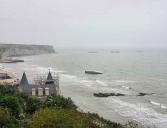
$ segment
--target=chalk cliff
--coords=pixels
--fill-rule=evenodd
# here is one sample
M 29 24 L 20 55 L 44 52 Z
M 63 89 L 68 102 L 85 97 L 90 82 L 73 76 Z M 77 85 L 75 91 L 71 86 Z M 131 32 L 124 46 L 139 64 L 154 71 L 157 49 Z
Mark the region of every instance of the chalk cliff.
M 32 45 L 16 44 L 0 44 L 0 58 L 7 57 L 18 56 L 22 56 L 35 55 L 44 54 L 55 53 L 55 51 L 53 47 L 54 46 L 46 45 Z

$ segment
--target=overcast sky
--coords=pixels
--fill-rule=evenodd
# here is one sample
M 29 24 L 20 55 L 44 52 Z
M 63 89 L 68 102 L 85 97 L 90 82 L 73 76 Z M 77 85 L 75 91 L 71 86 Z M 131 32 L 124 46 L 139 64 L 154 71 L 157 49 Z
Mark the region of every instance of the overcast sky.
M 145 48 L 160 47 L 167 47 L 167 0 L 0 0 L 0 42 L 9 43 L 46 44 L 50 44 L 60 48 L 129 48 L 140 48 L 147 47 Z

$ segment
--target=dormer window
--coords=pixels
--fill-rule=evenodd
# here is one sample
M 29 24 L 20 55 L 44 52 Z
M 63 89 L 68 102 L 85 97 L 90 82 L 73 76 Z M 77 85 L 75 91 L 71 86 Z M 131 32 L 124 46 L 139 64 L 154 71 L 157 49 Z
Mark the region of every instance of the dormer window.
M 49 96 L 49 88 L 45 88 L 45 95 L 48 96 Z
M 32 96 L 36 96 L 36 89 L 34 88 L 32 88 Z
M 38 88 L 38 96 L 43 96 L 43 88 Z

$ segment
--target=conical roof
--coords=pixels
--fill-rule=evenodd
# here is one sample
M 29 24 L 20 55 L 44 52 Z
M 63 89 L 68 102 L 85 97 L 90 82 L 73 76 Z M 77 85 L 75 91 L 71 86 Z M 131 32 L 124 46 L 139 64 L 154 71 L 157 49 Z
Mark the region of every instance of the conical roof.
M 21 80 L 20 85 L 28 85 L 28 79 L 27 81 L 26 73 L 24 72 Z
M 47 80 L 53 80 L 52 76 L 50 72 L 50 70 L 47 77 Z

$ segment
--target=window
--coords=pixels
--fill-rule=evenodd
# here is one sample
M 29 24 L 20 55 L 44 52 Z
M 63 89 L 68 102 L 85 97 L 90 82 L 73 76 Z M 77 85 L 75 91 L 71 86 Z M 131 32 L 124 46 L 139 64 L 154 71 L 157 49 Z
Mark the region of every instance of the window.
M 43 88 L 38 88 L 38 96 L 43 96 Z
M 45 95 L 48 96 L 49 94 L 49 88 L 45 88 Z
M 36 94 L 36 89 L 34 88 L 32 88 L 32 96 L 35 96 Z

